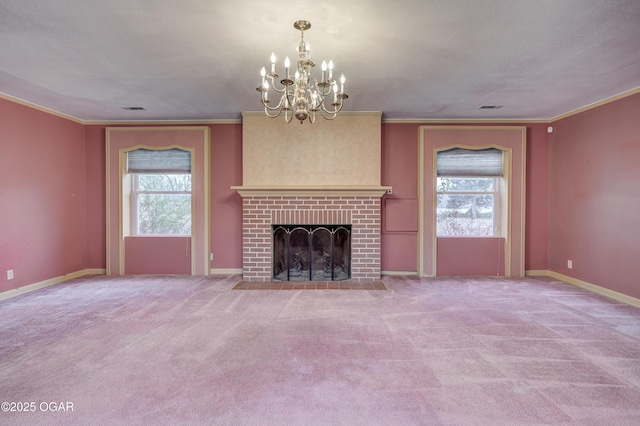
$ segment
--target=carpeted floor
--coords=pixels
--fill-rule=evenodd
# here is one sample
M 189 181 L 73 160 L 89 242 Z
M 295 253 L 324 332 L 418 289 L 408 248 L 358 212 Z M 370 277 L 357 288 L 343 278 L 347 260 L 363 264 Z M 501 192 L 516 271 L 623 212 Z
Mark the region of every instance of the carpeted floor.
M 79 279 L 0 302 L 0 401 L 17 403 L 6 407 L 33 410 L 0 412 L 0 425 L 106 425 L 123 424 L 304 425 L 636 425 L 640 424 L 640 310 L 559 282 L 541 279 L 514 280 L 483 278 L 420 279 L 413 277 L 384 277 L 387 291 L 355 290 L 278 291 L 232 290 L 241 277 L 102 276 Z

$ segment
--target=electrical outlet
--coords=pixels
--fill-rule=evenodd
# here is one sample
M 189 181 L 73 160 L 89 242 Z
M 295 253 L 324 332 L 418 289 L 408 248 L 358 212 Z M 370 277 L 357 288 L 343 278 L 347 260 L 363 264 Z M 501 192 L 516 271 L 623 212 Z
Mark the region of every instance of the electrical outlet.
M 214 260 L 214 256 L 213 253 L 210 253 L 210 261 L 213 261 Z
M 568 260 L 567 263 L 567 265 L 568 269 L 572 269 L 572 260 Z
M 7 280 L 12 280 L 14 277 L 14 273 L 13 269 L 9 269 L 11 270 L 7 270 Z

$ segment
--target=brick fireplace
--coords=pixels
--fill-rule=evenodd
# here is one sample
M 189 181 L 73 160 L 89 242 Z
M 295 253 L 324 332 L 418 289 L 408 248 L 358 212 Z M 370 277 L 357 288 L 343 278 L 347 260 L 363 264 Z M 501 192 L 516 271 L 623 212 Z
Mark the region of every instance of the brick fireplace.
M 380 279 L 380 205 L 383 188 L 333 191 L 342 195 L 327 195 L 332 191 L 324 191 L 322 195 L 310 195 L 304 191 L 295 191 L 296 195 L 286 194 L 274 189 L 251 190 L 246 187 L 238 190 L 243 197 L 243 279 L 247 281 L 270 281 L 272 277 L 272 224 L 351 225 L 351 280 L 356 281 L 372 281 Z
M 243 197 L 243 280 L 248 281 L 271 281 L 273 276 L 273 240 L 272 225 L 351 225 L 351 280 L 366 282 L 380 279 L 381 198 L 390 187 L 381 186 L 381 113 L 345 113 L 331 121 L 318 121 L 311 125 L 290 125 L 281 120 L 268 118 L 262 113 L 243 113 L 243 185 L 232 187 Z

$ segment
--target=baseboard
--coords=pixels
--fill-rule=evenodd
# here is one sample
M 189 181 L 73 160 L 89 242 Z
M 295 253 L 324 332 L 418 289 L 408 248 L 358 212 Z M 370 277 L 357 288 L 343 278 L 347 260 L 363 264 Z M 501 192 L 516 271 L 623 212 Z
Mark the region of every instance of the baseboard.
M 526 270 L 524 276 L 543 276 L 548 277 L 562 281 L 618 301 L 640 308 L 640 299 L 612 290 L 550 270 Z M 0 293 L 0 301 L 70 280 L 89 275 L 104 275 L 107 269 L 97 268 L 89 268 L 82 270 L 73 272 L 62 276 L 56 277 L 14 289 L 8 290 Z M 242 275 L 242 268 L 217 268 L 210 270 L 211 275 Z M 416 271 L 381 271 L 381 275 L 416 275 Z
M 11 298 L 16 296 L 34 291 L 39 289 L 48 287 L 59 283 L 89 275 L 102 275 L 106 273 L 106 269 L 91 268 L 74 272 L 35 283 L 14 289 L 8 290 L 0 293 L 0 301 Z
M 525 272 L 525 276 L 549 276 L 550 272 L 551 271 L 545 270 L 526 270 Z
M 417 276 L 417 272 L 415 271 L 390 271 L 382 270 L 380 275 L 387 275 L 394 276 L 392 275 L 401 276 Z
M 548 270 L 530 270 L 525 273 L 526 276 L 545 276 L 565 282 L 618 301 L 640 308 L 640 299 L 612 290 L 578 279 L 556 272 Z
M 81 270 L 82 273 L 78 276 L 95 275 L 105 275 L 106 273 L 106 269 L 104 268 L 90 268 L 82 271 Z
M 549 277 L 551 272 L 545 269 L 530 269 L 525 271 L 524 272 L 524 276 L 527 277 Z
M 210 275 L 242 275 L 242 268 L 213 268 L 211 269 L 210 270 Z

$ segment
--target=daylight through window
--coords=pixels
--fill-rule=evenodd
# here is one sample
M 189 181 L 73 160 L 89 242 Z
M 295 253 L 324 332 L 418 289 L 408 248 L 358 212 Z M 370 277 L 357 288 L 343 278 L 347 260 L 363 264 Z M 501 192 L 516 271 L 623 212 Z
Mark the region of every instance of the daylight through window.
M 133 235 L 191 235 L 192 223 L 192 188 L 191 163 L 191 152 L 178 149 L 160 150 L 151 150 L 139 149 L 128 153 L 128 171 L 131 175 L 131 230 Z
M 500 196 L 502 169 L 502 151 L 495 149 L 471 150 L 456 148 L 450 150 L 439 152 L 437 158 L 438 177 L 436 182 L 437 198 L 436 206 L 437 236 L 495 236 L 500 234 Z

